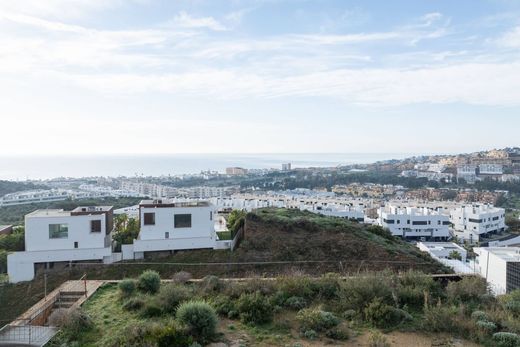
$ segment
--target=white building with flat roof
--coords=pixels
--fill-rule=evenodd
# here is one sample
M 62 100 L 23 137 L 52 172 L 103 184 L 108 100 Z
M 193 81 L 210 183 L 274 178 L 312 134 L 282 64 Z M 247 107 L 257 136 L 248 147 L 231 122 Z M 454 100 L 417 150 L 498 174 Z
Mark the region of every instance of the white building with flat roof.
M 403 207 L 390 204 L 386 206 L 378 209 L 378 224 L 383 227 L 389 229 L 392 235 L 412 239 L 439 240 L 445 240 L 450 237 L 449 228 L 450 223 L 448 216 L 445 215 L 432 208 L 424 207 Z
M 481 241 L 481 239 L 503 231 L 506 229 L 505 220 L 505 210 L 502 208 L 498 208 L 491 205 L 481 204 L 474 204 L 470 205 L 463 205 L 450 210 L 450 220 L 453 226 L 454 234 L 459 240 L 474 243 Z
M 140 232 L 138 238 L 134 240 L 133 249 L 136 258 L 144 257 L 144 252 L 171 251 L 193 249 L 215 248 L 217 238 L 215 228 L 215 207 L 208 202 L 202 201 L 190 201 L 180 202 L 167 199 L 159 199 L 157 200 L 142 200 L 139 206 Z
M 465 262 L 467 257 L 467 251 L 463 248 L 455 243 L 449 242 L 418 242 L 417 247 L 422 251 L 429 253 L 433 257 L 439 259 L 452 259 L 453 252 L 457 252 L 460 256 L 462 262 Z
M 491 289 L 495 295 L 500 295 L 511 292 L 516 289 L 520 289 L 520 247 L 482 247 L 473 249 L 477 256 L 478 269 L 481 276 L 485 278 Z
M 53 209 L 37 210 L 25 216 L 25 251 L 8 254 L 8 269 L 9 281 L 13 283 L 32 280 L 35 274 L 35 267 L 39 264 L 46 266 L 56 262 L 96 261 L 108 263 L 113 262 L 111 236 L 113 229 L 113 210 L 111 206 L 91 207 L 79 207 L 71 211 Z
M 465 164 L 457 166 L 457 180 L 462 179 L 466 181 L 468 183 L 475 183 L 477 178 L 477 167 L 476 165 L 468 164 Z

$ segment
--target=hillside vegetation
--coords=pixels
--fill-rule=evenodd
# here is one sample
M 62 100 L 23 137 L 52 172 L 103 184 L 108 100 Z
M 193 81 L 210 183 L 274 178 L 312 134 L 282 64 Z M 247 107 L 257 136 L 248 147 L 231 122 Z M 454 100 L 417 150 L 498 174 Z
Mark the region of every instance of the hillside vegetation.
M 78 310 L 61 310 L 52 314 L 48 321 L 63 328 L 49 346 L 96 346 L 105 347 L 128 346 L 183 346 L 204 346 L 212 342 L 221 342 L 220 346 L 375 346 L 475 346 L 464 339 L 469 339 L 484 346 L 513 347 L 520 345 L 518 310 L 520 303 L 520 290 L 496 299 L 488 293 L 485 280 L 477 277 L 467 277 L 459 282 L 451 282 L 445 286 L 418 272 L 409 271 L 398 276 L 390 272 L 364 273 L 357 277 L 344 280 L 331 273 L 314 279 L 306 276 L 283 276 L 271 281 L 258 279 L 242 282 L 224 281 L 215 276 L 208 276 L 199 282 L 190 282 L 186 273 L 177 274 L 172 282 L 160 284 L 159 274 L 152 271 L 146 271 L 137 278 L 121 281 L 118 285 L 110 284 L 103 287 Z M 406 342 L 388 338 L 388 334 L 395 331 L 410 337 Z M 426 336 L 434 337 L 437 342 L 419 343 Z
M 31 190 L 38 189 L 47 189 L 48 187 L 41 185 L 37 185 L 32 183 L 18 182 L 0 180 L 0 197 L 1 197 L 7 194 L 16 192 L 21 191 Z

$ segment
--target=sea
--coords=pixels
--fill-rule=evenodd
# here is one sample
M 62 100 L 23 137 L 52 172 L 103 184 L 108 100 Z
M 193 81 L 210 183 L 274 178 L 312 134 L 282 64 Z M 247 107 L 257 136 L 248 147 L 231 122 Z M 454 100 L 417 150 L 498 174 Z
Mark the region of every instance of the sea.
M 282 163 L 291 163 L 293 168 L 316 167 L 335 167 L 339 165 L 372 163 L 378 161 L 394 159 L 402 159 L 420 154 L 406 153 L 338 153 L 289 153 L 285 154 L 195 154 L 135 155 L 92 155 L 36 156 L 0 156 L 0 180 L 14 180 L 18 181 L 50 179 L 60 177 L 84 177 L 107 176 L 115 177 L 120 176 L 160 176 L 190 174 L 194 174 L 209 170 L 213 171 L 224 172 L 226 167 L 236 166 L 251 169 L 281 168 Z

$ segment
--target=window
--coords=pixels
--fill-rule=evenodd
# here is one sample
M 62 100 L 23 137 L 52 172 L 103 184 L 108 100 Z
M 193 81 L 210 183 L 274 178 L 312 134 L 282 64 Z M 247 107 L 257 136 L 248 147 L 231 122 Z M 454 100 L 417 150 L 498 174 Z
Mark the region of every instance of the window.
M 169 239 L 169 232 L 165 232 L 165 239 Z
M 395 220 L 385 219 L 384 218 L 384 222 L 387 224 L 394 224 L 395 222 Z
M 155 213 L 144 213 L 144 225 L 155 225 Z
M 477 219 L 469 218 L 469 222 L 472 223 L 481 223 L 484 221 L 481 219 Z
M 428 221 L 414 221 L 413 220 L 412 225 L 428 225 Z
M 68 224 L 49 224 L 49 238 L 52 239 L 64 238 L 68 238 Z
M 176 214 L 174 217 L 174 227 L 177 228 L 191 228 L 191 214 Z
M 91 220 L 91 232 L 101 232 L 101 220 Z
M 76 248 L 77 250 L 78 246 L 79 246 L 77 241 L 75 242 L 74 243 L 74 248 Z
M 210 211 L 210 221 L 214 220 L 213 219 L 213 211 Z

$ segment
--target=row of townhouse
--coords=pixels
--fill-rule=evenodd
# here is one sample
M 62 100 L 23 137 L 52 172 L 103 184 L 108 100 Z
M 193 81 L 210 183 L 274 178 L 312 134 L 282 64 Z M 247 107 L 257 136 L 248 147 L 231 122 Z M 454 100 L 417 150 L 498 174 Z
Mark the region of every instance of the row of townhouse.
M 225 223 L 216 213 L 215 207 L 210 203 L 201 201 L 181 202 L 165 199 L 161 200 L 143 200 L 139 205 L 140 233 L 131 245 L 122 245 L 122 252 L 113 252 L 112 232 L 114 232 L 113 211 L 112 206 L 90 207 L 79 207 L 71 211 L 57 210 L 37 210 L 25 216 L 25 251 L 8 254 L 8 267 L 9 281 L 14 283 L 33 279 L 39 267 L 52 267 L 58 263 L 95 262 L 107 264 L 128 259 L 142 259 L 149 252 L 173 251 L 191 249 L 214 249 L 231 248 L 231 241 L 219 241 L 217 231 L 225 227 Z
M 453 236 L 462 241 L 466 241 L 472 244 L 506 230 L 505 217 L 505 210 L 491 205 L 480 204 L 464 205 L 445 207 L 417 207 L 388 204 L 378 210 L 378 224 L 383 227 L 388 228 L 393 235 L 411 239 L 445 240 Z

